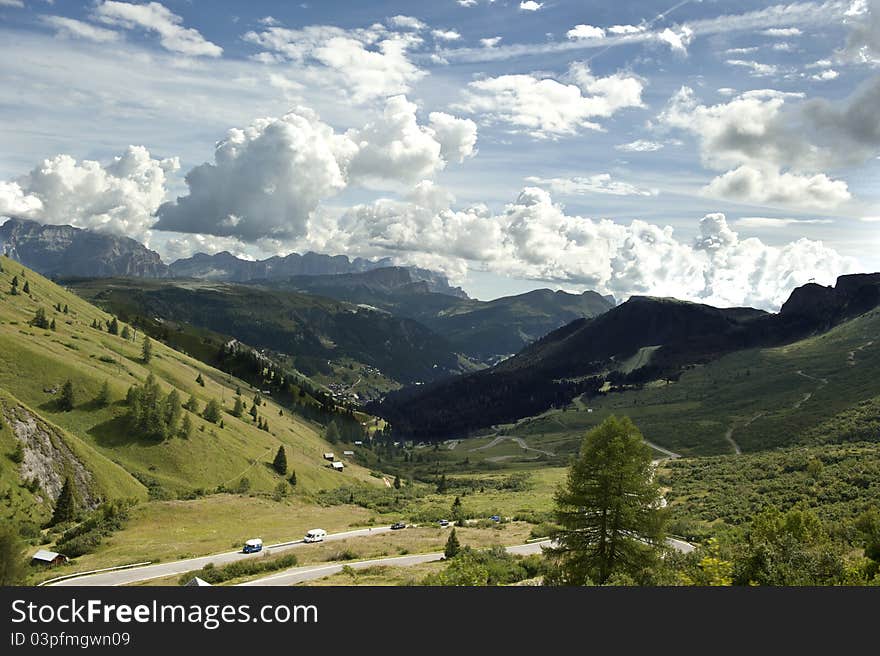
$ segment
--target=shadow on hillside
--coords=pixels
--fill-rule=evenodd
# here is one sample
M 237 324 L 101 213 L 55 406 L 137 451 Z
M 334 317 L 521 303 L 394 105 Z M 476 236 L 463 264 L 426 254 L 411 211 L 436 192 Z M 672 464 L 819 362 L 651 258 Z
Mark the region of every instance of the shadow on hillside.
M 116 447 L 137 444 L 143 446 L 148 446 L 157 444 L 156 440 L 134 434 L 130 429 L 129 424 L 126 417 L 120 416 L 96 425 L 89 430 L 88 432 L 95 440 L 98 445 L 104 447 Z

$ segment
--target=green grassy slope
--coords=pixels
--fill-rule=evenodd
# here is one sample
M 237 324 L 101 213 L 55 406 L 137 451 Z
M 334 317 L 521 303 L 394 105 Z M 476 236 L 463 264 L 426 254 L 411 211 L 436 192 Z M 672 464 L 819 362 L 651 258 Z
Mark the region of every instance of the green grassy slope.
M 843 413 L 839 421 L 859 411 L 860 403 L 880 395 L 880 311 L 875 310 L 824 333 L 783 347 L 741 351 L 686 371 L 677 383 L 650 383 L 644 389 L 615 393 L 520 421 L 512 433 L 528 439 L 529 444 L 557 451 L 574 451 L 585 430 L 597 424 L 610 414 L 627 414 L 637 423 L 647 439 L 684 455 L 732 453 L 735 444 L 744 452 L 820 440 L 814 429 Z M 877 440 L 880 436 L 869 431 L 858 438 Z M 827 426 L 821 439 L 829 439 Z
M 360 481 L 376 482 L 365 469 L 352 465 L 341 475 L 329 469 L 320 455 L 331 448 L 320 436 L 320 426 L 296 417 L 269 401 L 259 411 L 269 424 L 272 432 L 259 431 L 246 414 L 247 422 L 224 412 L 224 429 L 191 414 L 195 426 L 189 440 L 176 437 L 161 443 L 131 435 L 123 418 L 127 388 L 154 373 L 165 393 L 176 387 L 184 401 L 194 393 L 203 408 L 212 397 L 223 401 L 225 410 L 231 409 L 236 385 L 241 385 L 249 405 L 252 392 L 241 382 L 154 341 L 153 359 L 147 367 L 141 361 L 141 339 L 128 341 L 90 327 L 93 320 L 106 321 L 110 316 L 69 292 L 8 258 L 0 258 L 4 271 L 0 276 L 0 389 L 5 404 L 22 403 L 49 425 L 54 426 L 79 456 L 107 496 L 145 496 L 144 487 L 136 479 L 157 485 L 172 495 L 203 488 L 210 490 L 222 485 L 234 487 L 243 476 L 249 479 L 253 491 L 271 491 L 281 479 L 268 465 L 280 445 L 286 446 L 289 468 L 296 470 L 300 490 L 317 489 Z M 56 405 L 60 388 L 68 378 L 73 384 L 77 403 L 71 412 L 61 412 Z M 56 321 L 56 331 L 36 329 L 27 324 L 40 306 Z M 0 475 L 0 490 L 14 482 L 14 463 L 5 457 Z M 109 384 L 111 403 L 103 409 L 93 402 L 105 380 Z M 31 295 L 10 295 L 12 276 L 29 283 Z M 15 448 L 9 427 L 0 431 L 4 452 Z M 54 311 L 55 304 L 68 305 L 70 314 Z M 200 372 L 205 380 L 204 388 L 194 383 Z
M 848 444 L 787 448 L 760 453 L 667 461 L 660 470 L 659 480 L 666 490 L 665 494 L 672 514 L 674 532 L 697 539 L 701 539 L 724 528 L 748 523 L 756 513 L 769 505 L 774 505 L 784 511 L 794 507 L 811 508 L 822 520 L 837 521 L 855 517 L 875 504 L 880 496 L 880 444 L 857 442 Z

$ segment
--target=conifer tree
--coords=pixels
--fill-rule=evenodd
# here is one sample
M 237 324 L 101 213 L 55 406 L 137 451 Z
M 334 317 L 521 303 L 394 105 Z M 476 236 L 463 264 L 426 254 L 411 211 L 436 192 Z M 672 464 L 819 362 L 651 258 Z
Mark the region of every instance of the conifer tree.
M 150 336 L 145 336 L 143 341 L 142 352 L 142 359 L 145 364 L 149 364 L 152 358 L 152 342 L 149 337 Z
M 187 439 L 191 435 L 192 427 L 192 422 L 189 414 L 184 414 L 179 433 L 183 439 Z
M 629 419 L 611 416 L 585 435 L 578 458 L 571 465 L 565 482 L 556 495 L 556 518 L 562 529 L 555 534 L 557 546 L 547 551 L 555 563 L 546 580 L 550 583 L 566 585 L 604 584 L 615 574 L 636 577 L 656 561 L 664 540 L 663 528 L 666 513 L 660 507 L 661 497 L 658 484 L 654 479 L 651 452 L 638 429 Z
M 19 293 L 18 287 L 19 283 L 18 277 L 14 276 L 11 283 L 11 295 L 18 295 Z
M 24 294 L 30 294 L 30 288 L 29 281 L 26 280 L 23 286 L 22 290 Z
M 9 522 L 5 522 L 0 528 L 0 586 L 10 586 L 19 585 L 27 574 L 27 566 L 25 558 L 24 545 L 15 527 Z
M 130 340 L 131 336 L 131 332 L 128 326 L 124 325 L 121 331 L 121 337 L 126 340 Z
M 244 411 L 244 404 L 240 397 L 236 397 L 235 404 L 232 413 L 236 417 L 240 419 Z
M 202 416 L 207 421 L 216 424 L 221 420 L 221 406 L 218 400 L 212 398 L 207 404 Z
M 203 378 L 201 372 L 200 372 L 197 377 L 195 382 L 204 388 L 205 384 L 205 383 Z
M 394 480 L 393 485 L 395 489 L 400 489 L 401 487 L 401 482 L 400 478 L 397 474 Z
M 61 411 L 67 412 L 73 410 L 75 403 L 75 396 L 73 386 L 71 380 L 68 379 L 63 385 L 61 395 L 58 402 L 58 406 Z
M 69 308 L 67 304 L 65 304 L 63 308 L 63 312 L 65 315 L 69 314 Z
M 461 551 L 460 543 L 457 537 L 455 528 L 453 528 L 447 540 L 444 551 L 445 558 L 450 559 L 455 557 Z
M 165 399 L 164 417 L 166 426 L 165 433 L 170 436 L 177 432 L 179 422 L 183 413 L 182 405 L 178 391 L 174 388 Z
M 286 453 L 283 445 L 279 447 L 273 462 L 273 467 L 277 473 L 283 476 L 287 474 L 287 462 Z
M 50 323 L 49 327 L 52 331 L 56 331 L 57 329 L 56 321 L 54 317 L 53 317 Z
M 290 485 L 294 487 L 297 485 L 297 478 L 295 470 L 293 470 L 288 480 L 289 480 Z
M 112 335 L 118 335 L 119 331 L 119 324 L 117 319 L 115 316 L 106 324 L 108 325 L 107 332 Z
M 196 414 L 199 414 L 199 404 L 198 400 L 194 394 L 191 395 L 187 402 L 184 406 L 187 410 Z
M 42 307 L 38 307 L 35 313 L 34 318 L 30 321 L 30 325 L 42 329 L 46 329 L 50 327 L 50 323 L 47 317 L 45 309 Z
M 76 517 L 77 512 L 76 501 L 72 484 L 70 477 L 66 477 L 56 502 L 55 507 L 51 521 L 51 525 L 71 521 Z
M 96 405 L 99 407 L 105 407 L 109 404 L 110 398 L 110 393 L 108 381 L 104 379 L 104 381 L 95 400 Z

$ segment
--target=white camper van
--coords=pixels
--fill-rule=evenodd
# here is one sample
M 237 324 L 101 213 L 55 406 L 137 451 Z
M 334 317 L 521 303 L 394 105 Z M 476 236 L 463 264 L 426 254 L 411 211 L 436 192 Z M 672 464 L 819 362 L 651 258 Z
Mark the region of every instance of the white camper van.
M 304 537 L 304 542 L 308 543 L 319 542 L 323 542 L 327 534 L 325 530 L 321 529 L 313 529 L 308 531 Z
M 258 539 L 250 539 L 245 542 L 242 552 L 245 553 L 250 553 L 262 551 L 263 545 L 262 539 L 256 538 Z

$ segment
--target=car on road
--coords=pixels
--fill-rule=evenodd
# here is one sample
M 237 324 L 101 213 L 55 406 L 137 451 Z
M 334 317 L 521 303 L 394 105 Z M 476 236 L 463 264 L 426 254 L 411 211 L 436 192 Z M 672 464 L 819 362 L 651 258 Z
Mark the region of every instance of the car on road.
M 246 554 L 251 553 L 258 552 L 262 550 L 263 544 L 262 540 L 257 538 L 258 539 L 250 539 L 246 541 L 241 552 Z
M 441 527 L 445 527 L 449 525 L 449 521 L 445 519 L 442 519 L 438 522 Z
M 393 530 L 405 529 L 406 528 L 406 524 L 402 522 L 396 522 L 389 527 Z
M 500 522 L 501 520 L 500 516 L 498 515 L 491 515 L 489 519 L 495 522 Z
M 305 534 L 303 541 L 307 543 L 322 542 L 325 538 L 327 534 L 325 530 L 321 529 L 312 529 Z

